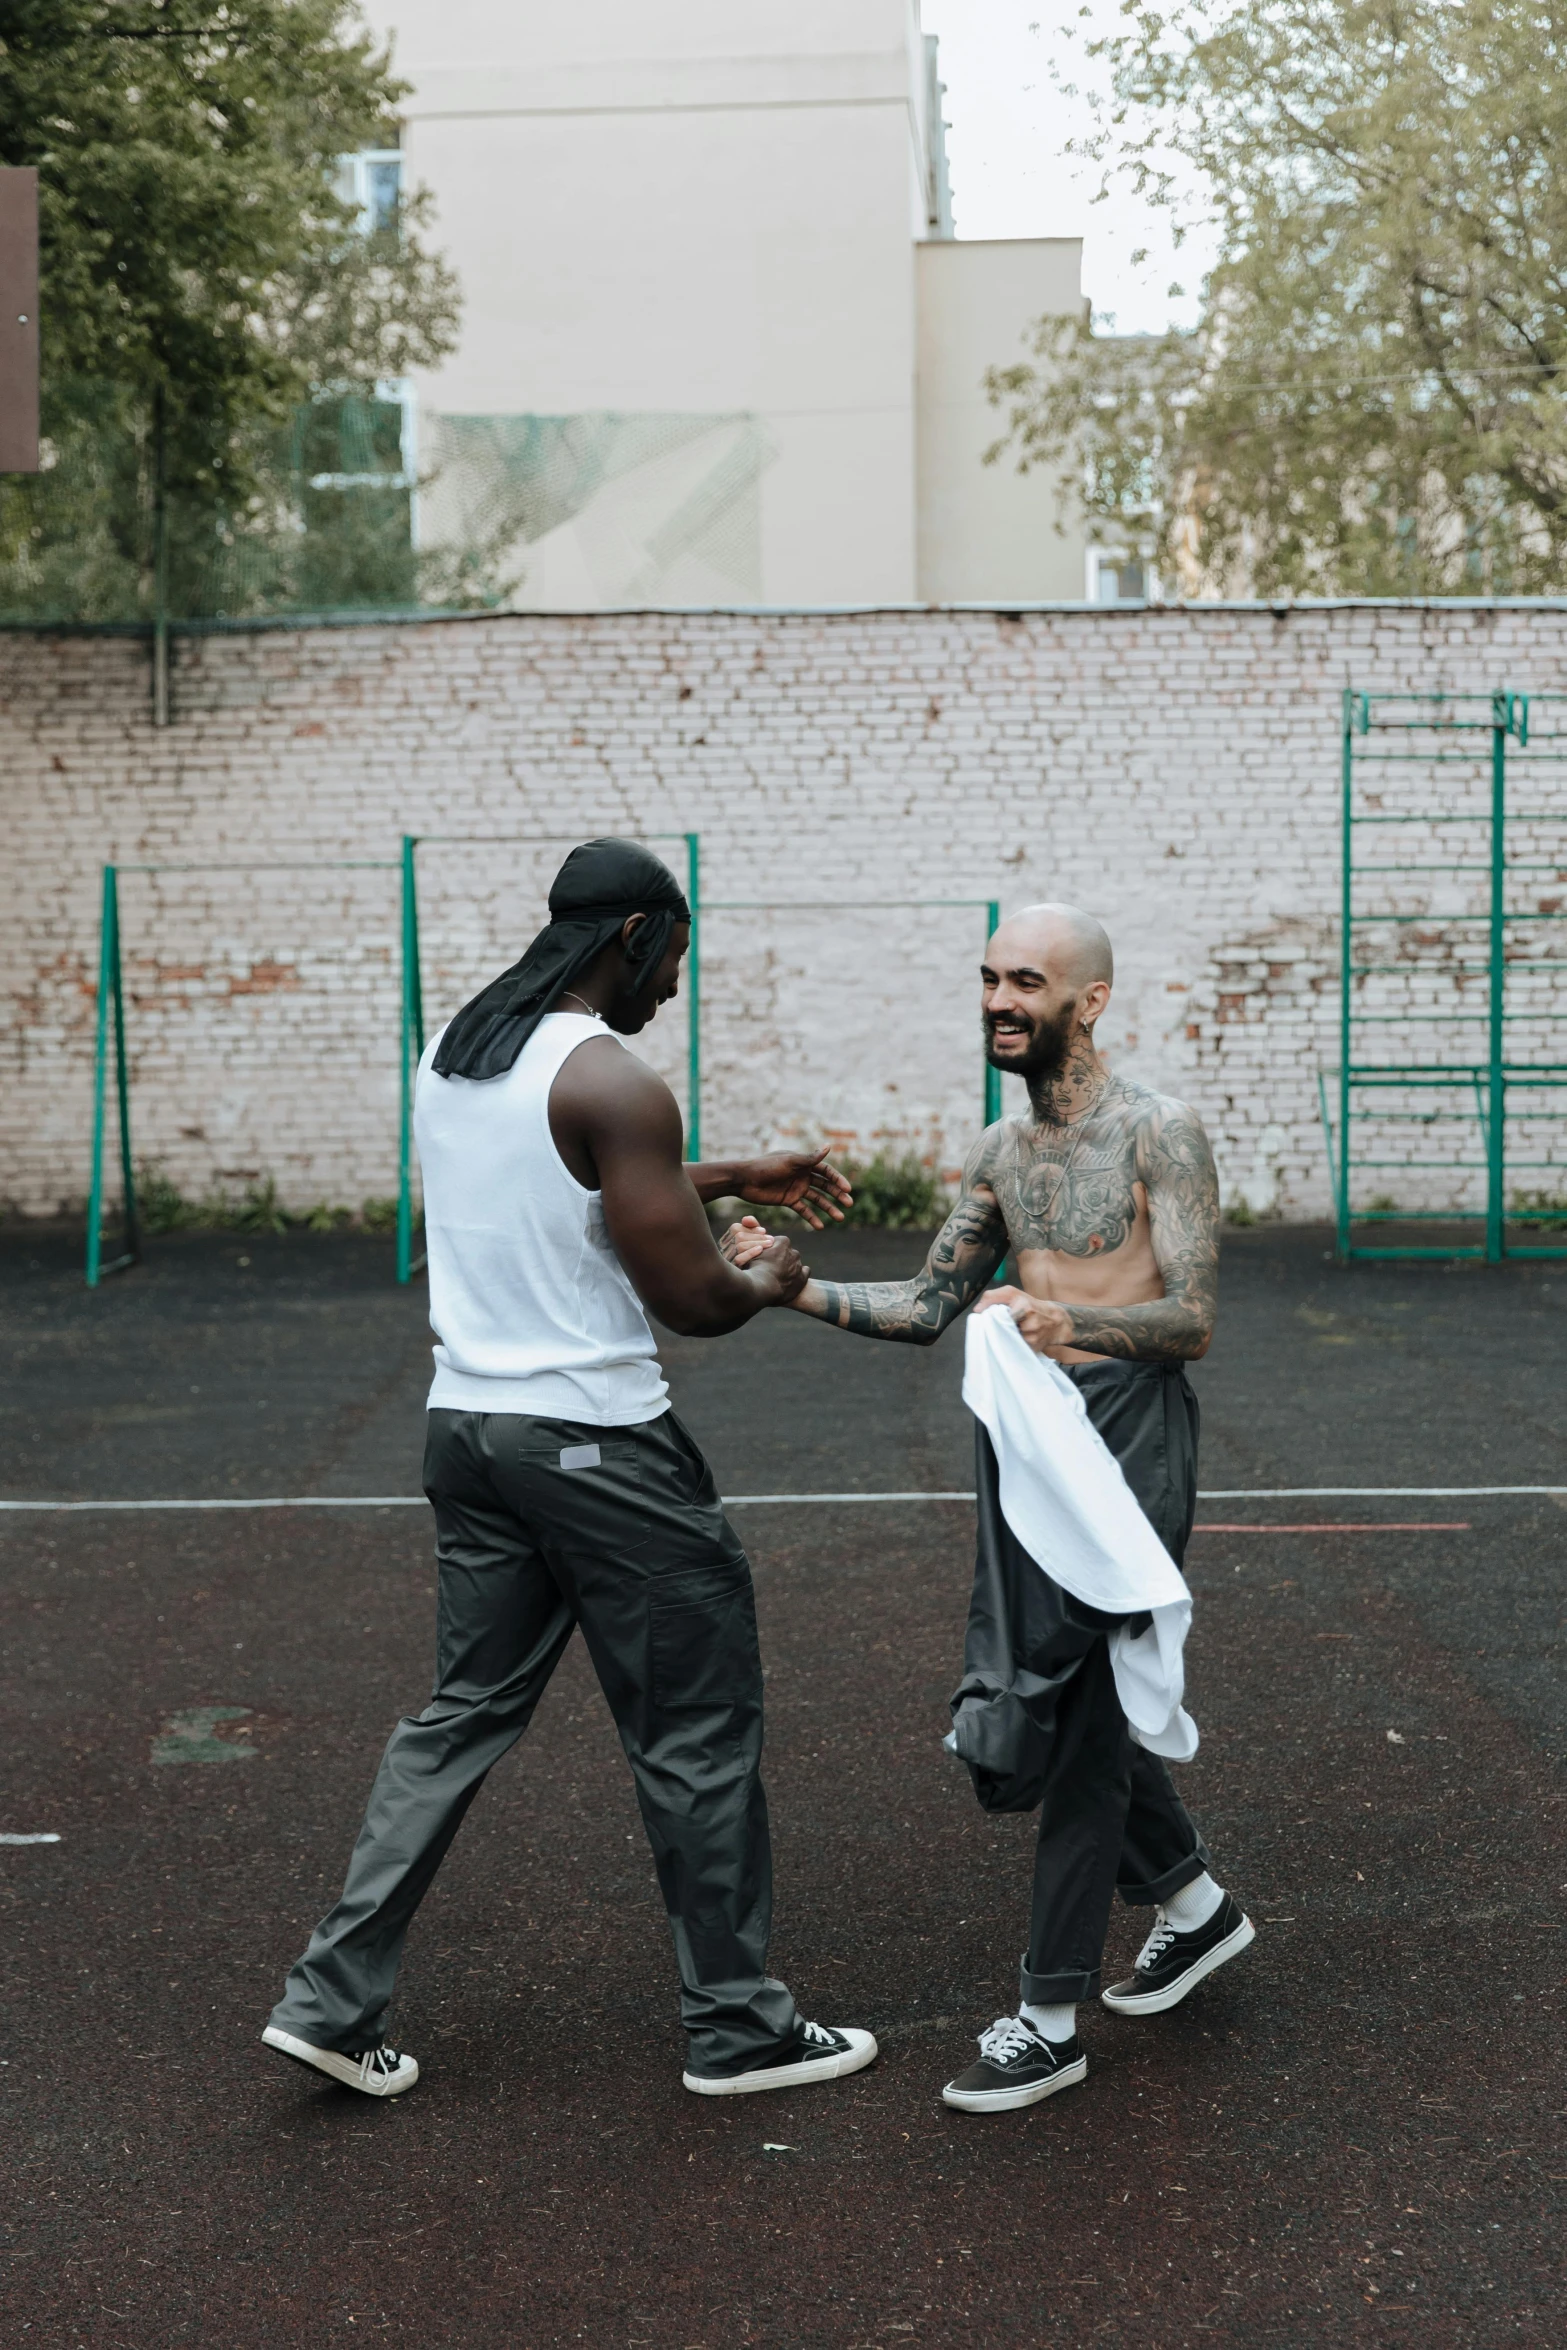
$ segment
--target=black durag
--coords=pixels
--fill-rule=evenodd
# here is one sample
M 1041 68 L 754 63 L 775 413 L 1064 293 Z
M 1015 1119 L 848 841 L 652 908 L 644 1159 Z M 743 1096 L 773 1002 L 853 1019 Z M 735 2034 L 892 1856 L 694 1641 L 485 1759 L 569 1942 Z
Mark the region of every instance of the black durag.
M 432 1067 L 441 1075 L 486 1080 L 508 1072 L 534 1030 L 633 915 L 644 915 L 626 949 L 638 994 L 650 984 L 663 959 L 676 924 L 690 921 L 690 908 L 673 875 L 657 856 L 635 842 L 600 838 L 574 848 L 552 882 L 548 902 L 551 919 L 516 964 L 493 981 L 455 1015 L 443 1036 Z

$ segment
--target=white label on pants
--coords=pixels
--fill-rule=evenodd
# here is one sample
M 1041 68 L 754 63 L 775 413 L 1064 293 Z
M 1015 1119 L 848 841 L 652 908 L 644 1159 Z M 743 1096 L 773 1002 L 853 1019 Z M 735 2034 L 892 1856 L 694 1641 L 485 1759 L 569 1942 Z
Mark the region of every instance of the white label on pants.
M 562 1469 L 569 1470 L 592 1468 L 601 1465 L 601 1447 L 596 1443 L 563 1447 L 560 1452 L 559 1461 Z

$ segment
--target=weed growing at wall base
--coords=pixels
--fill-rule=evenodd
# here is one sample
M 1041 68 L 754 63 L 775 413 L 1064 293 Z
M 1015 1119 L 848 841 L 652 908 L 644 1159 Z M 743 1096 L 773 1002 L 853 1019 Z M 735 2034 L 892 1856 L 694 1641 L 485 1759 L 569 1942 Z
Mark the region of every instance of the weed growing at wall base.
M 894 1158 L 880 1151 L 866 1162 L 834 1153 L 831 1161 L 849 1180 L 854 1196 L 843 1223 L 887 1229 L 933 1229 L 943 1223 L 951 1204 L 948 1192 L 930 1166 L 913 1152 Z M 785 1208 L 759 1211 L 769 1225 L 805 1227 L 804 1220 Z M 720 1227 L 747 1210 L 743 1201 L 715 1202 L 714 1218 Z
M 158 1166 L 149 1164 L 137 1170 L 137 1202 L 142 1232 L 152 1237 L 184 1230 L 223 1230 L 246 1234 L 283 1233 L 295 1228 L 320 1233 L 357 1227 L 368 1232 L 385 1233 L 395 1229 L 396 1201 L 376 1198 L 363 1200 L 357 1211 L 346 1205 L 322 1201 L 297 1211 L 282 1206 L 274 1176 L 253 1180 L 238 1196 L 213 1193 L 198 1199 L 188 1199 Z

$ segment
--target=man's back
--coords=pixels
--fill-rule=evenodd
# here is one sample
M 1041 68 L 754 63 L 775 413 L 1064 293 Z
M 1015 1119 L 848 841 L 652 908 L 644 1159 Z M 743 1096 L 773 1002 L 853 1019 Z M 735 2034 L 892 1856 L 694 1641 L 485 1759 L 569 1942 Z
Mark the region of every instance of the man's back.
M 600 1192 L 586 1188 L 565 1166 L 550 1131 L 550 1091 L 564 1063 L 584 1042 L 614 1033 L 590 1014 L 556 1012 L 543 1019 L 505 1075 L 482 1080 L 440 1076 L 431 1066 L 441 1039 L 433 1040 L 421 1063 L 415 1102 L 415 1132 L 423 1173 L 432 1324 L 438 1335 L 430 1403 L 435 1408 L 517 1413 L 620 1427 L 653 1419 L 666 1409 L 667 1393 L 647 1315 L 610 1242 Z

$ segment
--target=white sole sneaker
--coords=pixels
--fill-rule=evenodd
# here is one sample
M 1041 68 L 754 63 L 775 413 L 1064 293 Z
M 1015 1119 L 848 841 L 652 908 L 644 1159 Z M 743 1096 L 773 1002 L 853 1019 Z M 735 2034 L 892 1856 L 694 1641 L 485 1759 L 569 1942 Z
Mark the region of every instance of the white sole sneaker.
M 392 2071 L 377 2069 L 374 2061 L 381 2051 L 368 2051 L 357 2057 L 345 2056 L 316 2046 L 269 2024 L 261 2035 L 264 2044 L 333 2078 L 344 2085 L 374 2097 L 397 2096 L 413 2086 L 419 2078 L 418 2064 L 410 2055 L 400 2054 Z
M 683 2073 L 683 2086 L 696 2094 L 710 2096 L 743 2095 L 807 2085 L 850 2075 L 869 2066 L 879 2054 L 877 2041 L 869 2031 L 847 2027 L 835 2027 L 849 2047 L 822 2056 L 730 2076 L 706 2077 L 687 2071 Z
M 1026 2087 L 985 2091 L 963 2091 L 950 2084 L 943 2090 L 943 2101 L 950 2107 L 970 2113 L 988 2113 L 1015 2110 L 1037 2103 L 1066 2087 L 1078 2084 L 1086 2078 L 1087 2060 L 1085 2052 L 1047 2079 Z
M 1110 1991 L 1101 1992 L 1101 2003 L 1119 2014 L 1142 2015 L 1165 2012 L 1177 2005 L 1210 1974 L 1249 1945 L 1255 1938 L 1255 1929 L 1249 1917 L 1243 1916 L 1239 1925 L 1227 1936 L 1193 1963 L 1177 1982 L 1144 1996 L 1117 1996 Z

